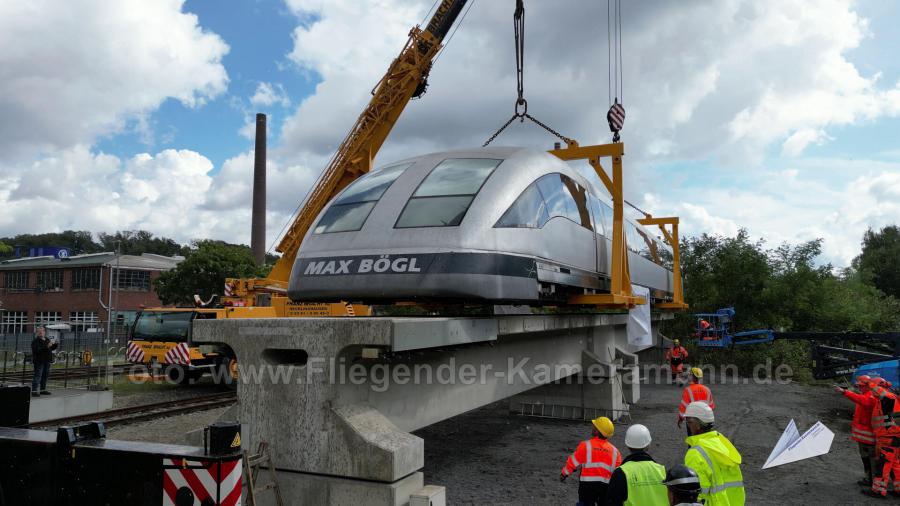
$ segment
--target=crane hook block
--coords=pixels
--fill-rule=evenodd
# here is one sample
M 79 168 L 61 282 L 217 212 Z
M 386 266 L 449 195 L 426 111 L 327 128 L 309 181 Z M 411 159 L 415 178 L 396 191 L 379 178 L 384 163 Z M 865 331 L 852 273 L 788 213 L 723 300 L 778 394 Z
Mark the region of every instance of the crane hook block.
M 611 132 L 616 133 L 616 134 L 623 128 L 625 119 L 625 109 L 617 100 L 610 108 L 607 114 L 607 119 Z

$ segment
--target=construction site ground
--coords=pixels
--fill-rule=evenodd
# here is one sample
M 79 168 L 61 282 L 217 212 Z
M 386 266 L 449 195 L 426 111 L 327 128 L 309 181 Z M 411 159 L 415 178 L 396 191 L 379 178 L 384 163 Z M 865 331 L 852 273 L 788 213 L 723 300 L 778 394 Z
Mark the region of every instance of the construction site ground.
M 748 505 L 856 505 L 897 503 L 897 499 L 878 500 L 862 496 L 856 482 L 862 475 L 856 444 L 849 440 L 849 426 L 853 405 L 828 387 L 796 384 L 747 384 L 711 385 L 715 397 L 718 428 L 732 440 L 742 454 Z M 425 440 L 425 483 L 447 486 L 448 504 L 522 504 L 571 505 L 577 502 L 577 481 L 574 477 L 561 484 L 558 478 L 561 466 L 577 444 L 590 435 L 589 422 L 528 417 L 509 414 L 508 403 L 503 400 L 415 432 Z M 648 426 L 654 439 L 650 454 L 666 466 L 682 461 L 685 431 L 676 427 L 676 412 L 681 390 L 673 385 L 641 385 L 641 402 L 632 407 L 632 421 Z M 791 417 L 802 432 L 819 420 L 836 433 L 830 454 L 763 471 L 762 466 Z M 213 423 L 226 409 L 222 408 L 130 425 L 111 428 L 109 438 L 184 444 L 184 432 Z M 216 387 L 201 384 L 190 387 L 148 388 L 144 394 L 134 391 L 117 400 L 116 407 L 210 393 Z M 623 452 L 626 423 L 620 423 L 612 441 Z
M 748 505 L 826 505 L 897 504 L 898 498 L 880 500 L 863 496 L 856 481 L 863 476 L 856 444 L 849 440 L 849 424 L 854 405 L 830 388 L 795 384 L 749 384 L 713 385 L 718 429 L 731 439 L 743 456 L 743 470 Z M 416 434 L 425 439 L 425 482 L 447 486 L 448 504 L 576 504 L 578 481 L 572 478 L 561 484 L 558 472 L 578 442 L 590 436 L 590 422 L 572 421 L 509 415 L 507 402 L 499 402 L 420 430 Z M 665 466 L 681 462 L 685 451 L 685 431 L 676 427 L 677 411 L 681 389 L 673 385 L 642 385 L 641 402 L 632 408 L 632 422 L 645 424 L 654 436 L 650 454 Z M 819 420 L 836 433 L 830 454 L 766 470 L 761 468 L 791 417 L 795 420 L 801 433 Z M 625 453 L 624 435 L 628 424 L 618 424 L 612 442 Z

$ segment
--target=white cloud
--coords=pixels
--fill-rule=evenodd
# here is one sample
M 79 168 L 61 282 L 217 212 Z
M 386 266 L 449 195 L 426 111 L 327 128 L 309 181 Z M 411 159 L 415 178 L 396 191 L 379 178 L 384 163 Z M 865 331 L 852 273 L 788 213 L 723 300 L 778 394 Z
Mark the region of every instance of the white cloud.
M 267 82 L 259 82 L 254 94 L 250 99 L 251 104 L 263 107 L 269 107 L 276 104 L 286 107 L 290 105 L 290 100 L 286 92 L 280 83 L 276 83 L 272 84 Z
M 139 132 L 147 113 L 154 111 L 166 98 L 173 98 L 190 107 L 196 107 L 225 91 L 229 79 L 220 59 L 229 51 L 221 37 L 200 28 L 196 15 L 181 12 L 183 0 L 128 1 L 74 0 L 65 1 L 38 0 L 26 2 L 0 2 L 0 107 L 0 161 L 29 159 L 41 152 L 70 148 L 78 144 L 91 145 L 98 136 L 121 131 L 130 121 L 136 121 Z
M 811 160 L 802 156 L 809 146 L 830 142 L 846 127 L 900 114 L 900 87 L 861 73 L 846 57 L 870 32 L 850 1 L 724 0 L 717 2 L 651 0 L 623 5 L 626 128 L 626 197 L 659 214 L 681 214 L 683 232 L 732 234 L 742 226 L 771 243 L 826 238 L 826 259 L 845 264 L 856 254 L 864 228 L 897 221 L 900 165 L 866 160 Z M 0 235 L 35 230 L 145 228 L 183 241 L 202 236 L 247 243 L 253 151 L 234 156 L 216 172 L 208 159 L 189 149 L 140 155 L 124 160 L 91 149 L 98 138 L 132 124 L 152 132 L 152 112 L 169 97 L 194 107 L 223 93 L 228 79 L 221 61 L 228 48 L 218 36 L 200 28 L 195 16 L 181 12 L 182 0 L 110 3 L 84 0 L 52 4 L 48 1 L 0 4 L 0 115 L 0 207 Z M 370 99 L 370 91 L 433 2 L 429 0 L 285 0 L 299 20 L 288 60 L 318 80 L 314 93 L 291 105 L 279 82 L 259 82 L 253 96 L 239 100 L 243 105 L 295 107 L 282 126 L 280 144 L 269 149 L 269 244 Z M 431 71 L 429 93 L 406 108 L 378 157 L 383 162 L 428 151 L 479 145 L 512 114 L 515 86 L 510 2 L 476 2 L 464 24 Z M 531 114 L 584 144 L 607 141 L 605 5 L 595 2 L 560 0 L 527 3 L 525 93 Z M 498 143 L 549 148 L 556 139 L 534 125 L 514 123 Z M 723 176 L 698 191 L 694 173 L 651 177 L 656 166 L 689 167 L 695 159 L 715 168 Z M 788 163 L 763 159 L 770 146 L 779 146 Z M 241 133 L 252 139 L 253 117 L 240 109 L 249 118 Z M 860 176 L 839 176 L 830 164 Z

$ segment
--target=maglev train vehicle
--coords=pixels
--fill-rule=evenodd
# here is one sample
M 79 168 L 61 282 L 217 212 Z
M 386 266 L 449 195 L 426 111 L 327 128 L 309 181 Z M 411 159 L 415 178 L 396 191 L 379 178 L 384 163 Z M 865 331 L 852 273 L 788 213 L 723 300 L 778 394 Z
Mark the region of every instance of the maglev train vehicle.
M 563 304 L 570 295 L 609 292 L 613 217 L 609 199 L 598 196 L 593 187 L 576 169 L 548 153 L 522 148 L 500 147 L 433 153 L 393 163 L 364 175 L 349 185 L 325 207 L 304 238 L 293 267 L 288 292 L 293 301 L 358 301 L 372 304 L 424 300 L 463 303 L 549 305 Z M 649 287 L 652 302 L 671 301 L 673 286 L 672 249 L 651 232 L 630 219 L 624 224 L 632 284 Z

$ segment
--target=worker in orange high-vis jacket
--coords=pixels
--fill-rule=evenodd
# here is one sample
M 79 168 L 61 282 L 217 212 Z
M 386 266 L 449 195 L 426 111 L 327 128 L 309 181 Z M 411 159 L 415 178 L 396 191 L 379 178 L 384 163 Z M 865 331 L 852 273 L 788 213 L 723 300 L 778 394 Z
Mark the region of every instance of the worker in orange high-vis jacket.
M 684 363 L 688 356 L 687 350 L 681 345 L 679 340 L 677 338 L 673 342 L 673 347 L 667 350 L 665 356 L 666 361 L 669 362 L 672 382 L 677 384 L 676 380 L 683 371 L 684 367 Z
M 586 506 L 603 506 L 606 502 L 606 492 L 612 473 L 621 463 L 621 453 L 607 440 L 614 434 L 614 427 L 612 421 L 606 417 L 600 417 L 592 420 L 592 439 L 580 442 L 574 453 L 569 456 L 560 474 L 560 481 L 565 481 L 576 469 L 581 468 L 578 491 L 579 503 Z
M 851 426 L 851 440 L 858 442 L 859 453 L 863 463 L 865 477 L 857 482 L 858 484 L 868 487 L 872 486 L 873 469 L 875 465 L 875 435 L 871 423 L 872 410 L 876 401 L 872 395 L 869 385 L 871 378 L 866 375 L 859 375 L 856 384 L 860 393 L 838 387 L 835 387 L 836 392 L 841 393 L 855 404 L 855 408 Z
M 871 490 L 862 491 L 875 497 L 886 497 L 891 479 L 893 475 L 893 494 L 900 496 L 900 400 L 886 388 L 883 381 L 874 381 L 871 385 L 872 395 L 875 400 L 871 421 L 876 440 L 876 459 Z
M 703 373 L 701 369 L 697 367 L 693 367 L 690 372 L 690 384 L 683 389 L 681 402 L 678 411 L 679 411 L 677 424 L 680 429 L 684 420 L 684 414 L 687 406 L 694 402 L 705 402 L 711 409 L 715 410 L 715 405 L 711 391 L 707 386 L 701 384 Z

